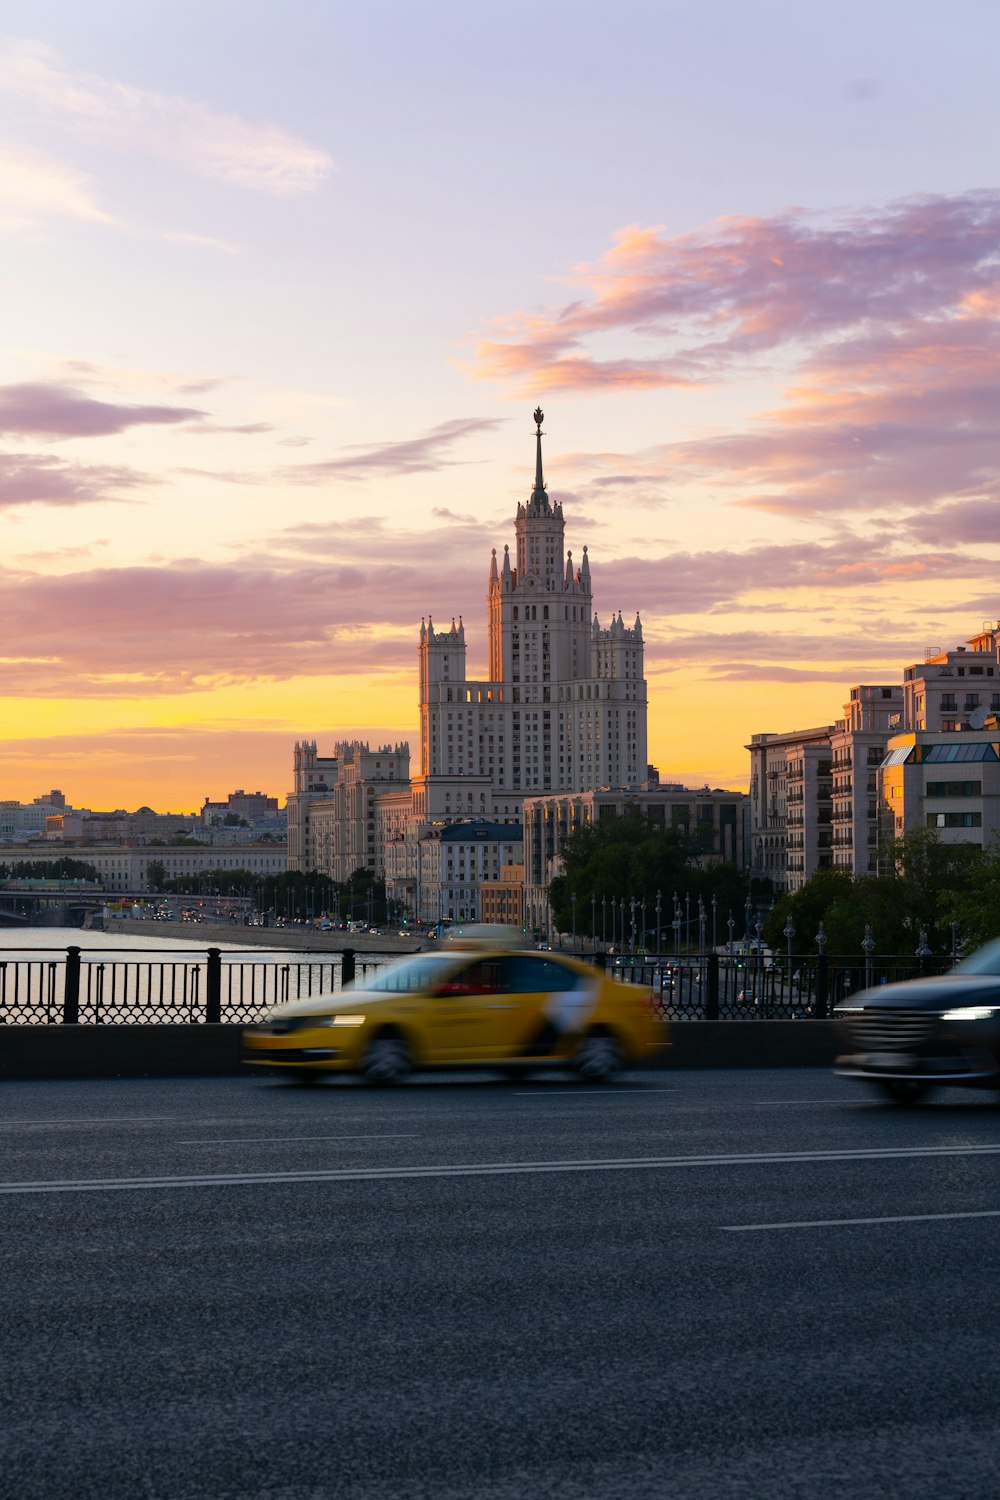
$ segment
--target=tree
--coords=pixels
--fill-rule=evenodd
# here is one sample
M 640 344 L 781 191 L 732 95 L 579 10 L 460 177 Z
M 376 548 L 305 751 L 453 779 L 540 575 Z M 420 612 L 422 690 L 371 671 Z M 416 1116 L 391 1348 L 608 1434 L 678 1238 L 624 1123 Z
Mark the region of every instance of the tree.
M 594 938 L 603 933 L 607 903 L 627 902 L 631 923 L 633 900 L 638 914 L 646 904 L 643 940 L 662 947 L 663 935 L 673 925 L 675 896 L 694 923 L 700 899 L 708 915 L 714 895 L 721 922 L 729 911 L 742 908 L 749 893 L 755 905 L 770 892 L 768 882 L 752 882 L 734 865 L 718 862 L 705 867 L 706 830 L 700 827 L 692 834 L 685 825 L 664 828 L 635 810 L 620 817 L 604 817 L 581 826 L 568 838 L 562 854 L 564 873 L 551 881 L 548 895 L 557 930 L 569 932 L 574 924 L 577 932 Z M 660 933 L 655 932 L 657 902 L 660 910 Z M 697 934 L 684 932 L 685 943 L 692 941 Z M 706 927 L 706 942 L 712 932 Z
M 956 920 L 963 934 L 967 928 L 977 942 L 1000 932 L 1000 905 L 996 909 L 991 933 L 989 904 L 978 895 L 990 870 L 982 850 L 975 845 L 943 843 L 933 829 L 916 831 L 899 840 L 894 850 L 894 872 L 886 877 L 854 876 L 845 870 L 819 870 L 801 889 L 778 899 L 763 929 L 766 941 L 777 950 L 785 951 L 784 930 L 790 917 L 795 931 L 791 951 L 800 955 L 816 951 L 815 937 L 822 919 L 829 953 L 860 954 L 866 927 L 870 927 L 877 952 L 887 955 L 915 954 L 924 937 L 933 952 L 947 952 L 952 945 L 951 923 Z M 997 888 L 1000 892 L 1000 863 L 997 859 Z

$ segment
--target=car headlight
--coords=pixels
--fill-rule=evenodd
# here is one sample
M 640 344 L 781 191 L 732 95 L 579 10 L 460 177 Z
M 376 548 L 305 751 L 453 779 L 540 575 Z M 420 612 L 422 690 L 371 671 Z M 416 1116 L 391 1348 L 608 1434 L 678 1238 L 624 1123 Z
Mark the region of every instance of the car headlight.
M 941 1019 L 945 1021 L 985 1021 L 993 1019 L 998 1013 L 998 1009 L 994 1007 L 978 1006 L 968 1006 L 955 1008 L 944 1012 Z
M 366 1018 L 360 1014 L 336 1014 L 317 1018 L 316 1024 L 322 1026 L 338 1026 L 357 1027 L 363 1025 Z

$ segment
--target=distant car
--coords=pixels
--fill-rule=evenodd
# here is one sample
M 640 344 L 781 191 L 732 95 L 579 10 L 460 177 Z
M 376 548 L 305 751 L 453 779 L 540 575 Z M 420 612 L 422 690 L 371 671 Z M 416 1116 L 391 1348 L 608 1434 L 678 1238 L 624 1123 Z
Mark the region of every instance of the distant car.
M 834 1067 L 838 1075 L 867 1083 L 898 1104 L 915 1104 L 936 1086 L 1000 1088 L 1000 939 L 984 946 L 943 975 L 893 983 L 862 991 L 834 1007 L 841 1050 Z
M 249 1065 L 283 1071 L 301 1083 L 313 1082 L 324 1073 L 357 1072 L 371 1083 L 400 1082 L 413 1068 L 570 1069 L 586 1082 L 612 1079 L 628 1064 L 655 1057 L 667 1043 L 666 1025 L 658 1018 L 650 990 L 611 980 L 589 965 L 571 958 L 485 944 L 477 947 L 471 937 L 466 947 L 446 946 L 397 961 L 336 992 L 286 1004 L 244 1033 L 244 1059 Z

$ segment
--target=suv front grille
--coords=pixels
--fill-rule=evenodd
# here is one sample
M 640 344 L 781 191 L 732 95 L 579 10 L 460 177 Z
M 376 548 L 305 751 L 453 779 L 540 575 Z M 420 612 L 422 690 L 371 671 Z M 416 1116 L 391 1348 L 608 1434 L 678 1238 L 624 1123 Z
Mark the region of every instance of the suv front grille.
M 937 1027 L 939 1018 L 937 1014 L 921 1009 L 890 1009 L 879 1007 L 850 1018 L 849 1027 L 854 1042 L 865 1050 L 880 1050 L 903 1051 L 911 1049 L 928 1039 Z

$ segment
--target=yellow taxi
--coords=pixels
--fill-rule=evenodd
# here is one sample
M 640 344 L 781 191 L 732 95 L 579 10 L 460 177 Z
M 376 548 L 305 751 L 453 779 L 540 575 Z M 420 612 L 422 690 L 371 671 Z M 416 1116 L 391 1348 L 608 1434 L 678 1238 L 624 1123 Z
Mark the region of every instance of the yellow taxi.
M 392 962 L 335 992 L 285 1004 L 243 1034 L 245 1063 L 286 1073 L 299 1082 L 312 1083 L 325 1073 L 352 1072 L 377 1085 L 401 1082 L 414 1068 L 570 1069 L 583 1080 L 597 1082 L 614 1078 L 626 1065 L 660 1056 L 669 1039 L 650 990 L 608 978 L 586 962 L 551 952 L 526 951 L 489 933 L 484 939 L 468 931 L 451 944 Z

